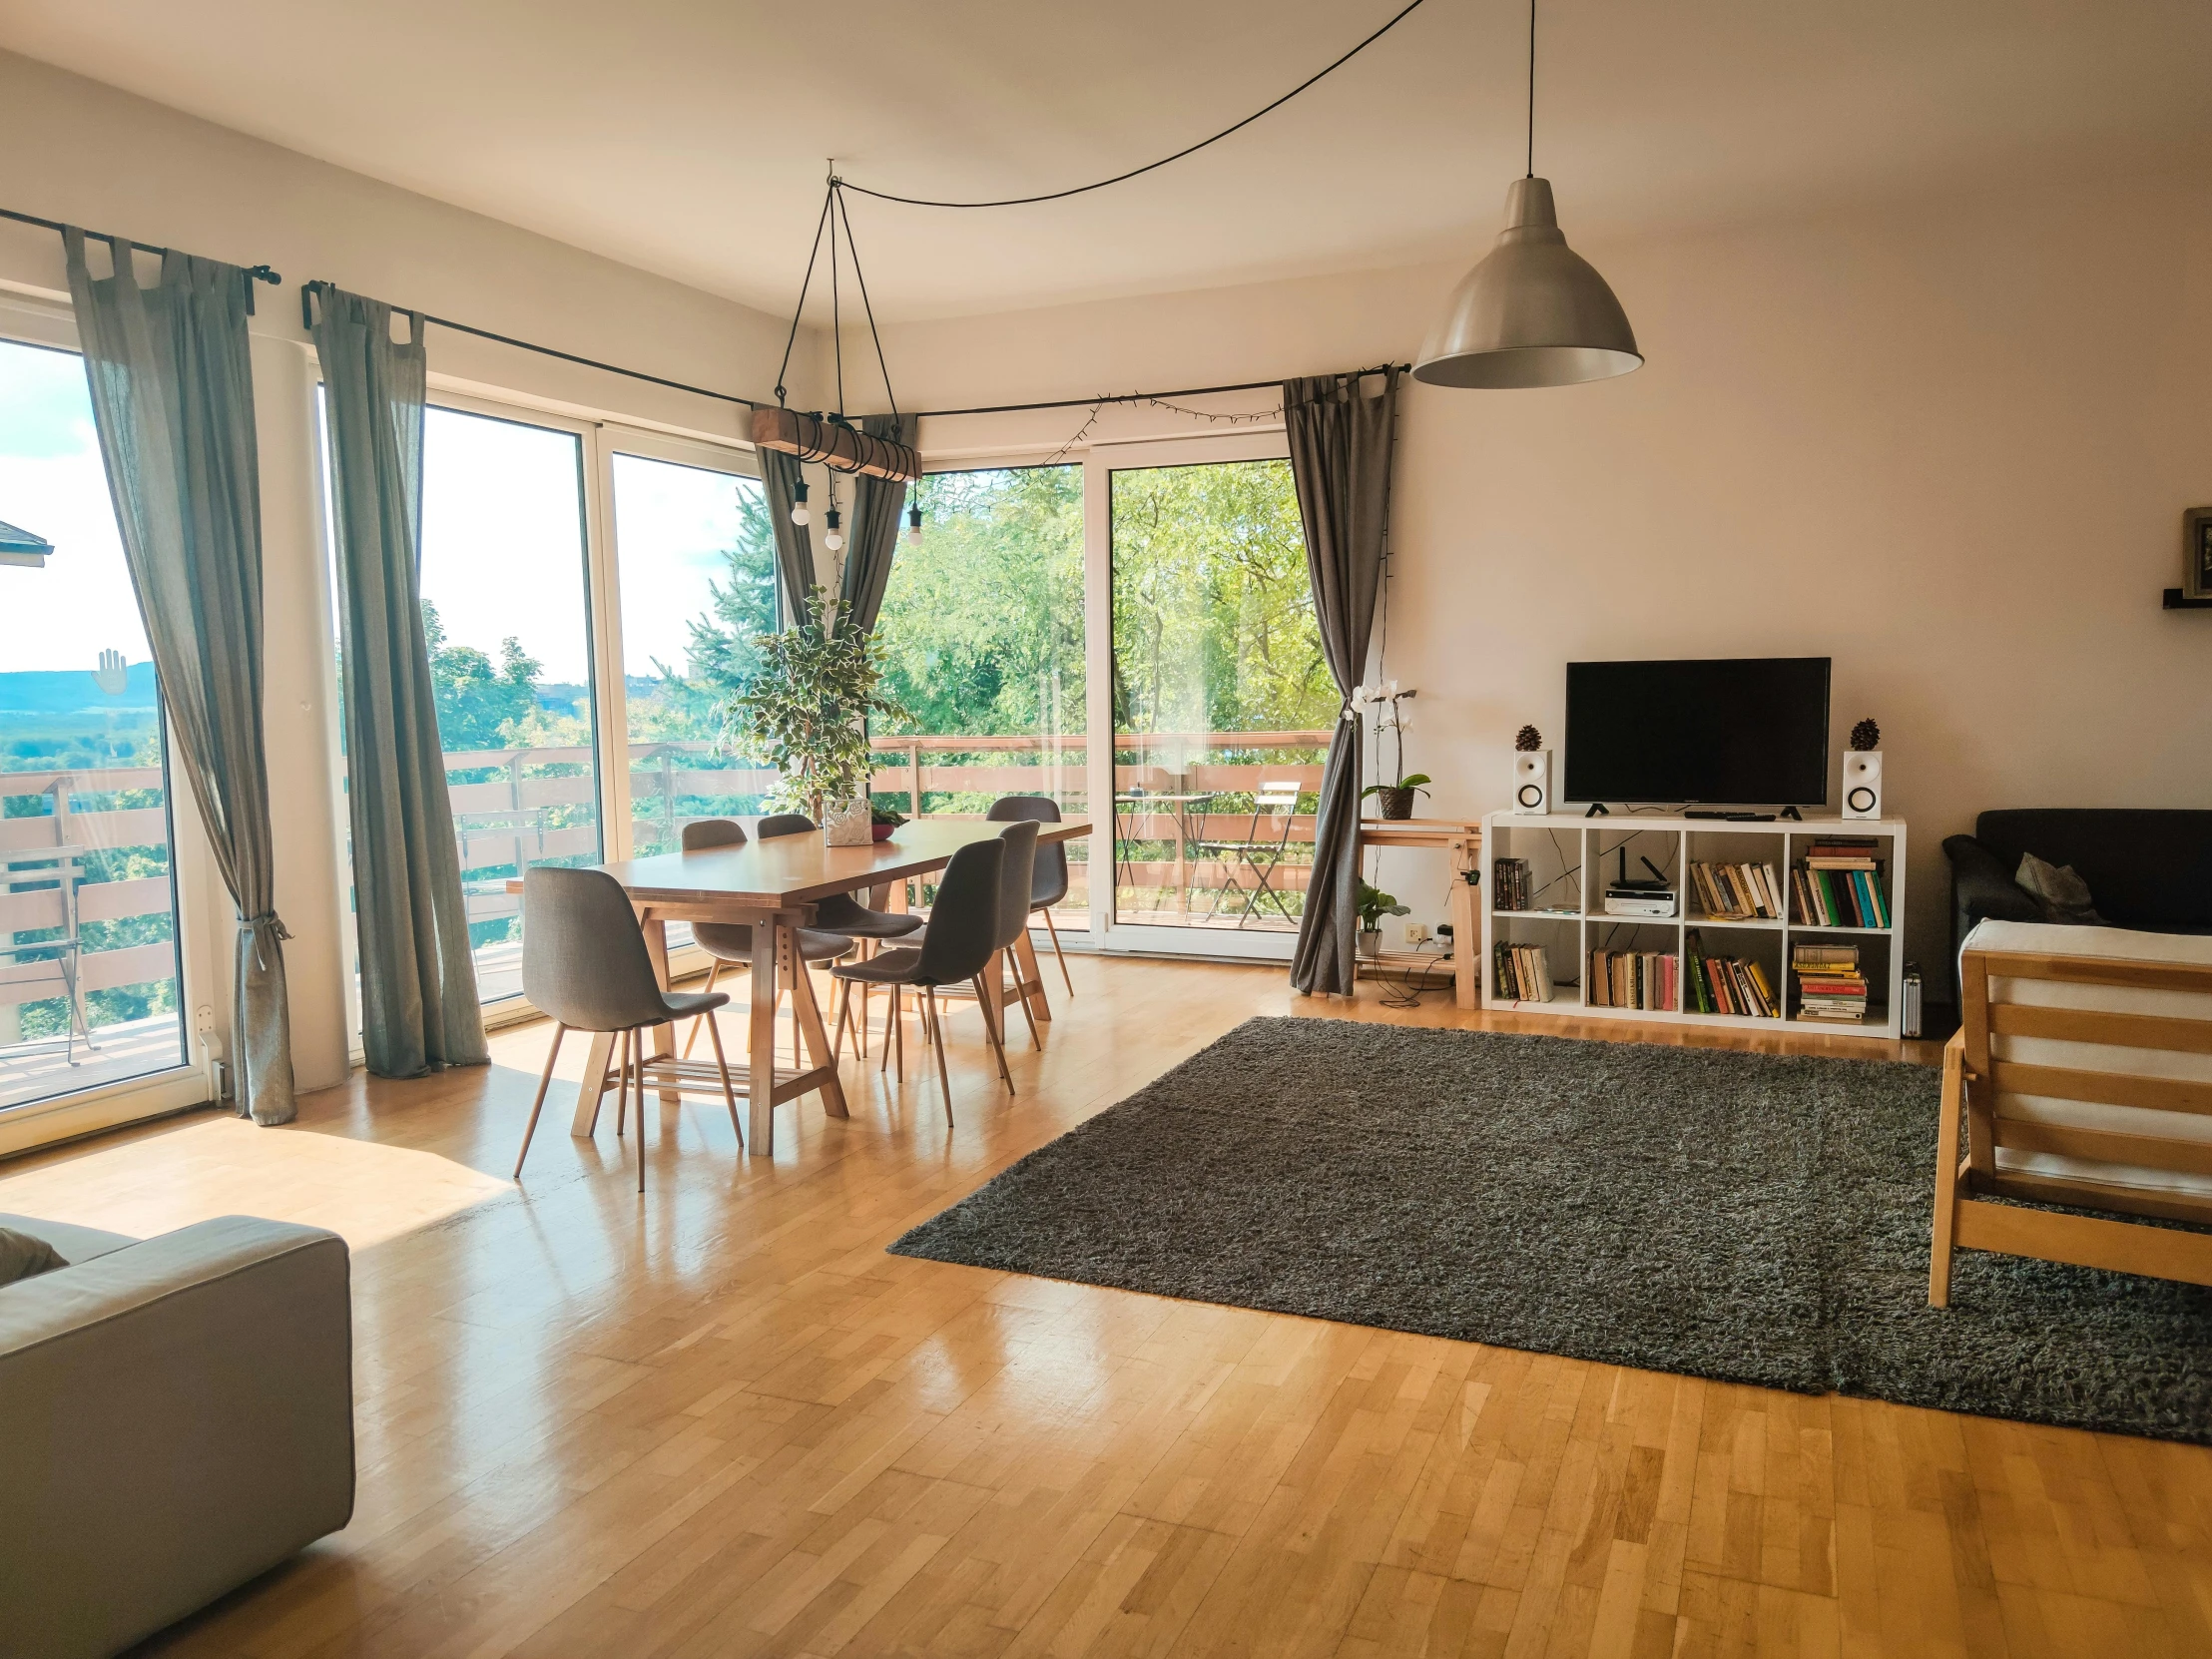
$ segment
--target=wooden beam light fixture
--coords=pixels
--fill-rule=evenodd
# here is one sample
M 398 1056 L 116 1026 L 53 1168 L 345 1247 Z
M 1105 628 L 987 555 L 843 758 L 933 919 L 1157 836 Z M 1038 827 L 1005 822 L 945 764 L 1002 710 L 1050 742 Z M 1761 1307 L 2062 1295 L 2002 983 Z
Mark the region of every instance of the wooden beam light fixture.
M 921 476 L 919 451 L 898 439 L 864 432 L 843 413 L 838 231 L 843 228 L 844 251 L 852 266 L 893 418 L 897 418 L 896 404 L 843 200 L 841 182 L 832 165 L 827 183 L 826 198 L 778 377 L 776 408 L 755 407 L 750 432 L 755 445 L 795 454 L 803 461 L 816 461 L 834 471 L 911 482 Z M 833 348 L 835 357 L 837 410 L 829 413 L 796 411 L 785 406 L 787 387 L 783 382 L 826 232 L 830 243 Z M 795 506 L 794 521 L 804 523 L 802 506 Z M 796 499 L 805 503 L 803 484 Z

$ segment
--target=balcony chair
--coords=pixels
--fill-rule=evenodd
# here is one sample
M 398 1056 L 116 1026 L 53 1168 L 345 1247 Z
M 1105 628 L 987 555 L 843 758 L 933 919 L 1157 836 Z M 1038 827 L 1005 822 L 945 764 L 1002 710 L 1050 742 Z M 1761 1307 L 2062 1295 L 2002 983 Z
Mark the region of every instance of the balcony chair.
M 1254 811 L 1247 836 L 1241 840 L 1202 840 L 1196 844 L 1201 855 L 1236 859 L 1224 887 L 1217 890 L 1208 918 L 1219 913 L 1222 895 L 1244 895 L 1245 902 L 1236 925 L 1241 929 L 1255 914 L 1262 897 L 1272 900 L 1279 914 L 1295 927 L 1298 922 L 1272 880 L 1285 859 L 1303 786 L 1295 781 L 1262 782 L 1254 795 Z M 1253 883 L 1248 893 L 1238 876 L 1239 867 L 1250 871 Z
M 1040 842 L 1036 847 L 1028 912 L 1042 913 L 1068 992 L 1072 998 L 1072 982 L 1052 914 L 1052 906 L 1065 899 L 1070 887 L 1069 862 L 1064 842 Z M 1036 796 L 1007 796 L 995 802 L 985 817 L 992 822 L 1032 821 L 1041 825 L 1061 823 L 1063 814 L 1051 798 Z
M 631 900 L 618 881 L 602 870 L 538 865 L 524 875 L 523 993 L 536 1008 L 556 1019 L 555 1031 L 528 1120 L 513 1177 L 518 1180 L 546 1095 L 561 1042 L 570 1029 L 620 1033 L 617 1134 L 622 1135 L 631 1085 L 635 1078 L 639 1114 L 638 1191 L 644 1192 L 645 1087 L 642 1042 L 646 1029 L 696 1015 L 708 1015 L 730 1001 L 721 991 L 681 992 L 662 990 Z M 706 1019 L 727 1104 L 741 1150 L 745 1141 L 718 1026 Z
M 954 1123 L 936 991 L 945 986 L 969 981 L 981 997 L 980 973 L 993 964 L 999 933 L 999 895 L 1007 846 L 1003 838 L 969 843 L 956 850 L 943 870 L 928 925 L 918 945 L 889 948 L 865 960 L 835 963 L 830 972 L 845 983 L 892 987 L 893 997 L 884 1035 L 886 1056 L 898 1018 L 897 988 L 912 987 L 920 993 L 924 1040 L 934 1045 L 948 1128 Z M 1009 1076 L 994 1024 L 986 1017 L 986 1031 L 997 1054 L 1002 1076 Z M 841 999 L 834 1048 L 850 1015 L 849 991 Z
M 1944 1049 L 1929 1303 L 1947 1307 L 1952 1253 L 1973 1249 L 2212 1286 L 2212 1235 L 2148 1223 L 2212 1224 L 2212 939 L 2111 928 L 1985 920 L 1966 937 L 1961 955 L 1962 1025 Z
M 714 991 L 723 964 L 749 970 L 753 957 L 753 928 L 749 923 L 693 922 L 693 941 L 711 957 L 706 991 Z M 745 844 L 747 837 L 742 826 L 727 820 L 701 820 L 685 825 L 681 833 L 681 849 L 687 852 L 720 846 Z M 799 929 L 799 952 L 803 963 L 834 961 L 852 951 L 851 939 L 817 928 Z M 813 829 L 812 824 L 798 814 L 760 820 L 762 838 Z M 711 1016 L 702 1015 L 687 1038 L 681 1055 L 688 1059 L 702 1026 L 712 1024 Z M 795 1065 L 800 1065 L 800 1031 L 794 1020 Z M 788 827 L 771 830 L 772 823 Z M 779 987 L 779 1006 L 784 993 Z

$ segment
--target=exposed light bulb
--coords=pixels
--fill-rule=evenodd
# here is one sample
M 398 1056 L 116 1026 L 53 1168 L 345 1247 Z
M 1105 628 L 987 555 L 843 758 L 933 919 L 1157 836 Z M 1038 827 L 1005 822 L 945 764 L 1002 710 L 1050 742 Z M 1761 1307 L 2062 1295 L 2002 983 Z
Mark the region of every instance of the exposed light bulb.
M 839 551 L 844 545 L 845 539 L 841 531 L 841 520 L 839 512 L 834 506 L 827 512 L 824 545 L 831 554 Z
M 797 526 L 804 527 L 811 523 L 812 515 L 808 503 L 810 489 L 802 476 L 795 480 L 793 505 L 790 510 L 791 522 Z
M 907 538 L 910 544 L 919 545 L 922 540 L 922 510 L 916 505 L 909 508 Z

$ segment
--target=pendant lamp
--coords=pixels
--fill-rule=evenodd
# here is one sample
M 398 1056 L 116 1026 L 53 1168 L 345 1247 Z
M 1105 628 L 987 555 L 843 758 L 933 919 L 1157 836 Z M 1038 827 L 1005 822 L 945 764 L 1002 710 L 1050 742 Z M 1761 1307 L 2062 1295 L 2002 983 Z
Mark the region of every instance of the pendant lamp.
M 1528 174 L 1508 187 L 1505 228 L 1493 250 L 1462 278 L 1423 344 L 1411 372 L 1425 383 L 1470 388 L 1512 388 L 1569 384 L 1621 375 L 1643 364 L 1626 313 L 1602 276 L 1568 247 L 1558 227 L 1550 182 L 1533 174 L 1534 4 L 1531 0 L 1529 35 Z

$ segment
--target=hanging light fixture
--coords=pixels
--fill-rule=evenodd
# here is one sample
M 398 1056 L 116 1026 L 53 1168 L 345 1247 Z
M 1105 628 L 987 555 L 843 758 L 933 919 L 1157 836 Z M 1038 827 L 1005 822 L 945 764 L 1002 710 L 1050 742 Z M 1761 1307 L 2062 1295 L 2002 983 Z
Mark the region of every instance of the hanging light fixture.
M 793 504 L 790 510 L 791 522 L 796 526 L 805 527 L 811 522 L 812 514 L 809 504 L 809 487 L 802 475 L 794 479 L 793 494 Z
M 1533 174 L 1533 128 L 1535 4 L 1530 0 L 1527 175 L 1509 186 L 1505 226 L 1494 249 L 1462 278 L 1424 342 L 1412 371 L 1415 379 L 1432 384 L 1472 388 L 1511 388 L 1570 384 L 1625 374 L 1644 362 L 1622 306 L 1599 273 L 1569 249 L 1557 223 L 1550 182 Z
M 922 528 L 923 520 L 922 509 L 917 503 L 909 507 L 907 515 L 908 521 L 907 539 L 911 545 L 919 545 L 922 540 Z
M 825 518 L 826 532 L 824 538 L 824 547 L 831 553 L 838 553 L 846 543 L 841 527 L 841 516 L 836 503 L 835 477 L 833 473 L 830 480 L 830 503 Z

